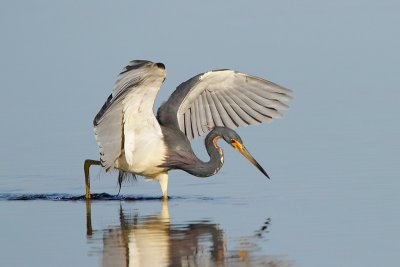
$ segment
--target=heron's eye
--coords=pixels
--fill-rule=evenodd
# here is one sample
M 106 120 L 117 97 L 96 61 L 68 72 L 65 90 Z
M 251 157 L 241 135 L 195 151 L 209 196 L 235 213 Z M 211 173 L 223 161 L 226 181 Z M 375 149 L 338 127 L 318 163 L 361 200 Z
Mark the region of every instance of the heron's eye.
M 240 141 L 233 139 L 231 139 L 231 143 L 230 141 L 231 146 L 235 148 L 237 151 L 241 151 L 243 150 L 243 146 Z

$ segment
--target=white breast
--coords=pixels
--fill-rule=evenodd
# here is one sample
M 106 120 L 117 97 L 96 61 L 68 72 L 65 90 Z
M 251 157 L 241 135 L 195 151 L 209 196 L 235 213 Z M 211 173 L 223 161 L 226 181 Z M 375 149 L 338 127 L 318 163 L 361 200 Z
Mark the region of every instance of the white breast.
M 124 153 L 116 162 L 117 168 L 152 178 L 165 169 L 157 167 L 162 164 L 166 154 L 166 147 L 162 133 L 161 128 L 152 111 L 153 101 L 148 101 L 148 99 L 154 99 L 159 87 L 156 86 L 143 88 L 128 96 L 124 101 Z

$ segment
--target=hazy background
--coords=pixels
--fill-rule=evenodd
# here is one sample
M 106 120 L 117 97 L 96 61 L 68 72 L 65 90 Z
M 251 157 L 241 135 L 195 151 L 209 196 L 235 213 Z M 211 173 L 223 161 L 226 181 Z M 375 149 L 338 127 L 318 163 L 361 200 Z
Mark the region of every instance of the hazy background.
M 218 176 L 204 180 L 193 178 L 182 172 L 171 172 L 169 193 L 173 196 L 187 195 L 247 196 L 260 191 L 272 199 L 268 209 L 284 213 L 291 225 L 291 237 L 281 236 L 269 245 L 305 266 L 351 266 L 385 266 L 398 262 L 400 217 L 398 207 L 400 135 L 399 117 L 400 1 L 147 1 L 143 3 L 131 1 L 3 1 L 0 5 L 0 191 L 8 193 L 57 192 L 84 193 L 82 164 L 85 158 L 98 158 L 98 149 L 93 137 L 92 120 L 110 93 L 117 74 L 132 59 L 144 59 L 166 63 L 167 79 L 158 96 L 155 107 L 167 98 L 178 84 L 197 74 L 211 69 L 230 68 L 266 78 L 293 90 L 294 100 L 282 120 L 276 120 L 272 124 L 240 129 L 239 133 L 250 151 L 265 168 L 273 179 L 267 185 L 260 173 L 224 144 L 226 163 Z M 93 168 L 92 191 L 117 193 L 115 176 L 105 174 Z M 159 195 L 159 185 L 140 181 L 136 184 L 124 187 L 121 193 Z M 302 247 L 312 242 L 314 258 L 308 257 Z M 200 141 L 195 144 L 198 153 L 205 155 Z M 321 235 L 310 235 L 314 227 L 321 230 Z M 334 262 L 339 259 L 348 259 L 344 265 Z M 341 226 L 340 230 L 330 228 L 329 224 Z M 302 225 L 297 229 L 297 218 Z M 262 206 L 254 210 L 255 215 Z

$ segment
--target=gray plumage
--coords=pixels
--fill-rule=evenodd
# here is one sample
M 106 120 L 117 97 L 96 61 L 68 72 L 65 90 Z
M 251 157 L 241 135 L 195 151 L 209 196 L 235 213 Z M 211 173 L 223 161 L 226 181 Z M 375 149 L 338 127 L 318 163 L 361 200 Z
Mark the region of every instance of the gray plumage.
M 203 135 L 208 132 L 207 126 L 211 127 L 216 126 L 224 126 L 233 129 L 244 126 L 266 122 L 270 122 L 274 118 L 279 118 L 283 115 L 278 111 L 288 109 L 288 106 L 282 102 L 291 100 L 290 90 L 269 81 L 253 76 L 230 70 L 216 70 L 200 74 L 179 85 L 167 101 L 158 109 L 158 119 L 161 124 L 175 127 L 180 129 L 190 140 Z
M 124 116 L 126 116 L 126 107 L 124 110 L 123 100 L 130 94 L 134 93 L 136 89 L 138 89 L 140 85 L 147 86 L 149 85 L 148 77 L 155 72 L 151 68 L 153 64 L 152 62 L 143 60 L 134 60 L 129 63 L 120 73 L 117 78 L 113 91 L 93 121 L 95 137 L 99 147 L 100 153 L 100 157 L 102 165 L 107 171 L 113 169 L 115 160 L 117 160 L 123 151 L 124 147 Z
M 282 102 L 292 99 L 290 90 L 269 81 L 233 70 L 215 70 L 200 74 L 180 84 L 165 103 L 158 109 L 156 118 L 153 112 L 154 100 L 166 76 L 165 65 L 140 59 L 130 62 L 118 75 L 113 91 L 93 121 L 95 137 L 99 147 L 101 164 L 108 172 L 114 168 L 120 170 L 119 183 L 129 173 L 159 180 L 165 198 L 167 194 L 168 171 L 172 169 L 181 169 L 200 178 L 214 175 L 223 165 L 223 152 L 216 142 L 221 138 L 244 156 L 268 178 L 268 174 L 250 154 L 244 146 L 240 137 L 233 129 L 240 127 L 267 122 L 282 116 L 281 111 L 289 107 Z M 201 136 L 208 132 L 204 142 L 211 160 L 204 162 L 197 158 L 190 145 L 190 140 Z M 85 173 L 88 198 L 90 196 L 88 168 L 97 161 L 87 160 L 85 164 Z

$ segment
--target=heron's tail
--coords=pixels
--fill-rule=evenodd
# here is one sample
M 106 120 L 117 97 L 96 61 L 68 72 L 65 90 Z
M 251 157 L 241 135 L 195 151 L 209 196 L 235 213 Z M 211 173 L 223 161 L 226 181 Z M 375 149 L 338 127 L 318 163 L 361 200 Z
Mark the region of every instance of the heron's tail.
M 118 179 L 118 183 L 119 187 L 118 196 L 121 190 L 122 183 L 127 182 L 136 181 L 137 179 L 136 175 L 135 174 L 130 172 L 126 172 L 119 170 Z

